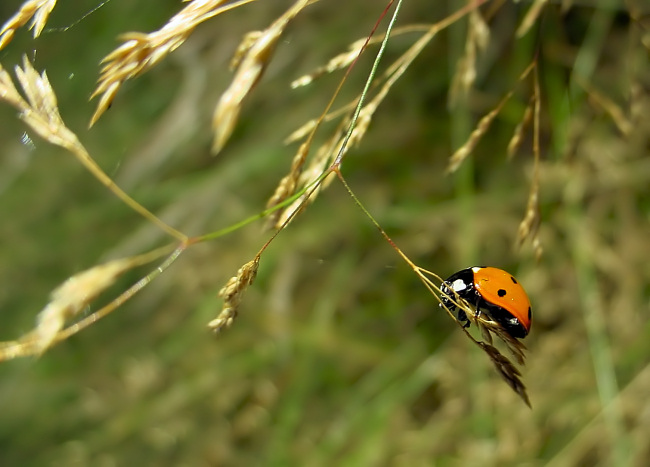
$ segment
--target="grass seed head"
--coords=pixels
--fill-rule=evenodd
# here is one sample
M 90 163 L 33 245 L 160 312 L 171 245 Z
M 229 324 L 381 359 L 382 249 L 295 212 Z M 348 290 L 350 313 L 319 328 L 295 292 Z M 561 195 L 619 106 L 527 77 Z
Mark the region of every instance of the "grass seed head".
M 75 134 L 66 127 L 60 115 L 56 97 L 45 72 L 40 75 L 33 67 L 25 55 L 22 68 L 16 66 L 15 72 L 27 100 L 22 98 L 16 89 L 9 75 L 0 66 L 0 99 L 7 101 L 20 112 L 20 118 L 45 140 L 51 143 L 68 149 L 77 148 L 80 144 Z
M 343 137 L 342 130 L 343 127 L 340 127 L 330 139 L 320 146 L 307 168 L 301 172 L 297 182 L 296 191 L 308 186 L 317 180 L 329 167 L 341 146 Z M 293 217 L 302 209 L 315 200 L 321 189 L 327 186 L 334 178 L 328 177 L 323 180 L 321 184 L 311 189 L 285 208 L 279 211 L 277 215 L 277 220 L 274 227 L 278 229 L 285 225 L 288 220 Z
M 293 160 L 289 174 L 283 177 L 272 196 L 267 203 L 267 209 L 270 209 L 278 205 L 294 194 L 304 166 L 311 142 L 307 141 L 300 146 Z M 277 210 L 269 215 L 266 225 L 267 228 L 275 227 L 282 210 Z
M 259 256 L 253 260 L 243 265 L 238 271 L 236 276 L 231 277 L 223 288 L 219 292 L 218 296 L 224 299 L 224 303 L 220 314 L 213 320 L 208 323 L 208 327 L 217 333 L 226 328 L 231 326 L 238 313 L 238 309 L 245 291 L 253 283 L 256 276 L 259 265 Z
M 73 276 L 68 279 L 51 293 L 51 300 L 43 310 L 38 314 L 36 327 L 37 345 L 40 353 L 46 350 L 55 342 L 58 332 L 62 330 L 68 320 L 76 316 L 88 306 L 91 301 L 107 288 L 112 285 L 121 274 L 134 266 L 134 262 L 130 257 L 109 262 L 89 269 Z
M 278 20 L 263 32 L 256 31 L 247 35 L 238 47 L 238 51 L 233 59 L 233 63 L 238 63 L 236 74 L 231 84 L 221 97 L 214 111 L 212 126 L 215 134 L 213 146 L 213 153 L 217 154 L 225 145 L 236 125 L 243 100 L 248 96 L 260 79 L 269 62 L 276 44 L 284 29 L 286 22 Z M 242 50 L 246 50 L 242 57 Z
M 507 147 L 507 158 L 510 159 L 514 158 L 524 139 L 524 133 L 533 116 L 534 102 L 534 96 L 527 106 L 521 121 L 517 125 Z
M 29 28 L 33 30 L 33 37 L 35 38 L 39 36 L 43 29 L 51 12 L 56 4 L 56 0 L 31 0 L 24 2 L 16 14 L 6 21 L 0 30 L 0 50 L 2 50 L 13 38 L 17 29 L 25 25 L 30 19 L 32 20 Z
M 108 108 L 122 83 L 150 69 L 183 43 L 200 23 L 209 19 L 226 10 L 222 5 L 226 0 L 193 0 L 178 13 L 171 18 L 162 28 L 151 33 L 130 32 L 119 36 L 125 42 L 105 57 L 101 62 L 105 64 L 102 68 L 97 86 L 90 99 L 103 94 L 90 121 L 90 127 L 94 124 Z
M 487 354 L 499 373 L 506 382 L 521 398 L 530 408 L 531 406 L 527 393 L 526 388 L 521 379 L 521 374 L 517 368 L 511 363 L 509 359 L 502 355 L 497 348 L 489 344 L 482 342 L 478 342 L 479 347 Z
M 347 51 L 334 57 L 326 64 L 316 69 L 311 73 L 303 76 L 295 80 L 291 83 L 291 88 L 295 89 L 296 88 L 308 85 L 313 81 L 325 74 L 330 73 L 348 66 L 358 57 L 360 52 L 367 40 L 367 38 L 362 38 L 350 44 Z

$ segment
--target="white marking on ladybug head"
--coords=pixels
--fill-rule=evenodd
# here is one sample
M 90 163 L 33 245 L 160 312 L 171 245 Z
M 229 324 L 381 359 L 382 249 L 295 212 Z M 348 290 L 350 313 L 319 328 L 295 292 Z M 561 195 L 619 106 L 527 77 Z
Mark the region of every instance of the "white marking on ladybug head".
M 466 282 L 461 279 L 456 279 L 451 285 L 452 290 L 453 290 L 458 293 L 468 288 Z

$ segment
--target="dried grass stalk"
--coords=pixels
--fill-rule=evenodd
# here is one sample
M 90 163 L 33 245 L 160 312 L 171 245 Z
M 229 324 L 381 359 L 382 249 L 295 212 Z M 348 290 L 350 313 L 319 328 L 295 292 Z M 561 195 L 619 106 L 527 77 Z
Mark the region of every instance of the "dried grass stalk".
M 543 250 L 539 236 L 539 227 L 541 220 L 539 205 L 540 175 L 540 127 L 541 97 L 537 69 L 535 69 L 534 80 L 534 89 L 533 100 L 534 104 L 533 139 L 533 151 L 534 159 L 533 176 L 527 204 L 526 213 L 519 226 L 518 233 L 518 246 L 520 247 L 527 238 L 531 238 L 537 259 L 541 258 Z
M 346 51 L 330 59 L 325 65 L 318 67 L 310 73 L 302 76 L 292 82 L 290 87 L 293 89 L 311 84 L 314 81 L 324 75 L 344 68 L 350 65 L 359 55 L 365 43 L 368 45 L 380 43 L 384 40 L 384 36 L 380 35 L 369 39 L 365 37 L 351 43 Z M 445 20 L 434 25 L 424 24 L 413 24 L 395 28 L 391 34 L 394 37 L 401 34 L 424 31 L 425 32 L 433 30 L 437 31 L 449 25 L 450 21 Z M 458 15 L 453 15 L 453 21 L 458 20 Z
M 4 100 L 16 108 L 20 113 L 20 118 L 41 137 L 52 144 L 60 146 L 68 150 L 103 184 L 107 187 L 126 204 L 134 210 L 172 236 L 181 241 L 187 241 L 187 236 L 166 224 L 120 189 L 92 158 L 73 132 L 67 128 L 60 115 L 56 97 L 45 72 L 40 75 L 33 67 L 25 55 L 23 61 L 23 68 L 15 67 L 15 73 L 27 99 L 26 101 L 17 90 L 8 73 L 0 65 L 0 100 Z
M 549 0 L 535 0 L 531 6 L 518 29 L 516 33 L 517 37 L 523 37 L 537 21 L 538 18 L 543 8 Z
M 349 139 L 345 145 L 345 130 L 351 121 L 357 100 L 345 106 L 340 110 L 327 115 L 322 119 L 311 120 L 287 137 L 287 142 L 295 141 L 313 133 L 322 120 L 330 120 L 337 117 L 339 113 L 343 113 L 344 117 L 333 135 L 318 150 L 308 169 L 301 173 L 295 185 L 296 190 L 307 187 L 319 179 L 335 160 L 339 160 L 352 145 L 359 144 L 368 129 L 375 111 L 388 93 L 392 86 L 403 74 L 428 43 L 441 31 L 478 7 L 479 3 L 467 6 L 434 25 L 418 25 L 413 28 L 404 28 L 404 32 L 425 29 L 425 34 L 391 65 L 382 76 L 384 83 L 374 98 L 361 109 Z M 299 198 L 286 208 L 274 214 L 270 221 L 275 221 L 274 228 L 279 229 L 305 207 L 307 202 L 313 202 L 319 192 L 334 179 L 328 175 L 319 184 Z M 334 58 L 324 66 L 294 82 L 293 86 L 304 85 L 322 74 L 349 65 L 356 58 L 367 39 L 364 38 L 351 44 L 348 52 Z M 286 187 L 293 185 L 299 167 L 292 163 L 292 168 L 288 176 L 281 182 L 269 203 L 276 206 L 290 195 Z M 370 41 L 382 42 L 383 38 L 375 38 Z
M 175 249 L 165 262 L 100 309 L 65 327 L 66 323 L 86 309 L 96 297 L 114 283 L 115 279 L 127 270 L 146 264 L 169 253 L 170 246 L 162 247 L 144 254 L 123 259 L 115 260 L 89 269 L 69 278 L 51 293 L 51 300 L 37 317 L 37 324 L 34 330 L 13 341 L 0 342 L 0 362 L 22 356 L 39 355 L 56 343 L 66 339 L 96 322 L 113 311 L 163 272 L 179 255 L 187 245 L 181 245 Z
M 345 115 L 334 133 L 318 150 L 313 160 L 305 171 L 301 173 L 297 183 L 296 189 L 304 188 L 315 182 L 327 170 L 337 157 L 342 157 L 351 146 L 359 143 L 367 131 L 375 111 L 398 79 L 402 76 L 412 62 L 436 34 L 464 14 L 457 13 L 444 20 L 429 27 L 426 34 L 421 38 L 388 68 L 382 77 L 384 83 L 373 99 L 361 109 L 357 120 L 347 145 L 343 147 L 345 136 L 345 130 L 351 121 L 356 102 L 352 102 L 344 107 Z M 286 208 L 274 216 L 275 223 L 274 228 L 279 229 L 305 207 L 307 202 L 313 202 L 320 191 L 331 183 L 334 177 L 326 177 L 319 185 L 296 200 Z M 293 133 L 288 139 L 292 141 L 302 137 L 317 126 L 319 120 L 311 120 Z M 334 118 L 338 112 L 326 115 L 326 118 Z
M 308 4 L 310 0 L 299 0 L 265 30 L 247 34 L 238 48 L 233 62 L 238 65 L 236 73 L 230 86 L 222 95 L 214 111 L 212 124 L 215 135 L 212 150 L 214 154 L 219 153 L 231 135 L 237 122 L 243 100 L 247 97 L 260 79 L 270 60 L 278 40 L 291 20 Z
M 219 295 L 224 301 L 220 314 L 213 320 L 208 323 L 208 327 L 217 333 L 226 328 L 231 326 L 238 313 L 238 309 L 245 291 L 254 281 L 258 270 L 260 257 L 256 256 L 253 260 L 245 264 L 238 270 L 237 275 L 230 278 L 224 287 L 220 290 Z
M 16 66 L 15 71 L 18 80 L 25 94 L 26 100 L 21 96 L 15 87 L 8 73 L 0 66 L 0 99 L 4 100 L 16 108 L 20 113 L 20 118 L 46 141 L 73 151 L 77 150 L 82 147 L 75 134 L 65 126 L 59 113 L 56 97 L 49 82 L 45 71 L 41 75 L 34 69 L 25 55 L 23 61 L 23 68 Z
M 43 29 L 51 12 L 56 4 L 57 0 L 30 0 L 23 3 L 18 12 L 5 23 L 0 30 L 0 50 L 2 50 L 12 39 L 17 29 L 25 25 L 31 18 L 31 23 L 29 27 L 33 32 L 34 39 L 39 36 Z
M 522 120 L 518 124 L 515 129 L 507 147 L 507 157 L 510 161 L 515 155 L 519 149 L 524 139 L 524 133 L 532 118 L 534 105 L 534 95 L 530 100 L 526 108 Z
M 521 379 L 521 374 L 515 366 L 492 345 L 481 342 L 477 342 L 477 345 L 487 354 L 499 373 L 506 382 L 521 398 L 530 408 L 531 404 L 527 393 L 526 388 Z
M 533 176 L 527 203 L 526 212 L 518 228 L 518 244 L 520 247 L 527 238 L 532 238 L 536 251 L 536 256 L 539 257 L 542 252 L 538 237 L 538 233 L 540 224 L 539 195 L 540 186 L 538 172 L 540 168 L 536 165 L 534 169 L 536 173 Z
M 525 364 L 525 353 L 526 347 L 522 342 L 512 336 L 498 323 L 494 321 L 484 313 L 475 315 L 475 321 L 484 336 L 490 336 L 484 339 L 488 344 L 492 345 L 493 342 L 492 335 L 494 335 L 500 339 L 505 345 L 518 364 L 523 365 Z
M 304 188 L 315 182 L 329 167 L 337 156 L 342 157 L 351 145 L 359 144 L 367 130 L 375 111 L 388 93 L 392 86 L 406 70 L 411 62 L 431 39 L 448 22 L 441 22 L 429 28 L 426 35 L 422 38 L 395 62 L 389 68 L 384 74 L 383 78 L 385 82 L 375 97 L 361 109 L 357 120 L 347 145 L 343 147 L 345 131 L 351 120 L 357 102 L 352 102 L 338 111 L 326 115 L 324 119 L 329 120 L 335 118 L 341 113 L 345 115 L 334 133 L 318 150 L 313 160 L 307 170 L 301 173 L 295 185 L 295 190 Z M 279 229 L 295 216 L 300 209 L 304 208 L 307 201 L 313 202 L 320 191 L 330 183 L 333 177 L 327 177 L 315 188 L 299 198 L 286 208 L 273 215 L 270 221 L 274 228 Z M 293 164 L 290 173 L 279 185 L 269 203 L 278 204 L 292 194 L 286 191 L 287 180 L 293 181 L 304 163 L 303 159 L 300 165 Z M 302 138 L 309 133 L 314 131 L 321 120 L 314 119 L 309 121 L 289 136 L 285 142 L 291 142 Z M 351 53 L 332 60 L 330 64 L 350 63 L 356 56 Z M 358 43 L 362 42 L 357 40 L 349 49 L 359 54 Z M 313 74 L 308 76 L 317 76 Z
M 320 121 L 319 119 L 311 119 L 305 123 L 300 127 L 294 131 L 288 136 L 284 139 L 284 144 L 287 145 L 300 140 L 304 138 L 309 134 L 313 132 L 317 127 Z
M 310 141 L 301 144 L 292 162 L 289 174 L 283 177 L 271 198 L 267 202 L 267 209 L 271 209 L 277 206 L 294 194 L 304 165 L 309 151 Z M 268 229 L 276 226 L 281 213 L 280 211 L 274 211 L 268 218 L 266 225 Z
M 180 12 L 175 15 L 160 29 L 151 33 L 131 32 L 119 36 L 125 42 L 102 60 L 102 67 L 97 87 L 90 98 L 102 95 L 98 103 L 97 108 L 90 121 L 91 127 L 109 107 L 122 83 L 137 76 L 151 68 L 182 44 L 199 24 L 215 16 L 251 0 L 237 2 L 224 6 L 225 0 L 192 0 Z
M 102 292 L 114 283 L 117 278 L 126 271 L 142 263 L 137 257 L 116 260 L 94 267 L 69 278 L 52 292 L 50 301 L 37 317 L 36 336 L 37 340 L 36 345 L 39 354 L 49 348 L 55 340 L 56 336 L 70 319 L 76 316 L 81 312 Z
M 499 338 L 505 344 L 512 355 L 521 366 L 525 363 L 525 353 L 526 348 L 524 344 L 516 338 L 512 337 L 502 326 L 501 324 L 493 320 L 489 315 L 484 312 L 477 312 L 476 308 L 461 297 L 454 291 L 454 297 L 449 297 L 454 305 L 464 312 L 467 318 L 472 324 L 478 328 L 484 341 L 492 346 L 493 342 L 493 335 Z M 457 321 L 456 315 L 447 310 L 452 317 Z M 441 303 L 443 307 L 446 307 Z
M 246 55 L 265 32 L 261 31 L 251 31 L 246 34 L 238 46 L 230 62 L 229 67 L 231 71 L 235 71 L 239 66 Z
M 347 115 L 354 110 L 356 101 L 352 101 L 346 105 L 334 111 L 328 113 L 321 119 L 312 119 L 308 121 L 285 138 L 284 144 L 289 144 L 300 140 L 306 137 L 311 133 L 323 122 L 327 122 L 332 121 Z
M 449 173 L 455 172 L 469 155 L 471 154 L 482 137 L 488 130 L 496 117 L 507 100 L 514 94 L 511 92 L 507 94 L 506 99 L 502 100 L 497 107 L 481 118 L 475 129 L 473 130 L 468 139 L 460 148 L 458 148 L 450 158 L 446 171 Z
M 494 109 L 481 118 L 476 127 L 472 132 L 466 142 L 459 148 L 458 148 L 450 158 L 447 168 L 447 173 L 452 173 L 456 171 L 467 157 L 471 154 L 482 137 L 486 133 L 497 116 L 511 97 L 514 95 L 515 90 L 511 89 L 501 100 Z M 534 67 L 534 63 L 531 63 L 518 79 L 521 81 L 527 76 Z
M 308 85 L 316 79 L 325 74 L 330 73 L 348 66 L 358 57 L 364 45 L 368 42 L 368 38 L 362 38 L 349 45 L 347 51 L 334 57 L 326 64 L 315 69 L 314 71 L 295 80 L 291 84 L 291 88 L 295 89 L 296 88 Z
M 469 15 L 469 24 L 464 54 L 458 62 L 454 76 L 452 80 L 449 98 L 449 102 L 451 107 L 455 106 L 460 96 L 466 96 L 473 85 L 477 77 L 476 64 L 478 52 L 486 49 L 489 42 L 490 33 L 489 28 L 478 10 L 473 10 Z
M 334 160 L 340 149 L 344 138 L 344 130 L 347 126 L 348 119 L 345 119 L 338 127 L 333 136 L 328 139 L 324 144 L 319 147 L 314 157 L 307 168 L 301 172 L 296 183 L 296 187 L 294 191 L 307 187 L 318 180 L 330 166 Z M 286 224 L 310 203 L 314 201 L 321 190 L 329 185 L 334 177 L 326 177 L 319 185 L 314 187 L 303 194 L 284 209 L 277 212 L 274 217 L 275 223 L 272 227 L 279 229 Z
M 579 76 L 575 76 L 576 81 L 588 94 L 592 102 L 599 106 L 608 114 L 623 136 L 629 136 L 633 130 L 633 126 L 629 118 L 625 114 L 623 109 L 611 99 L 600 92 L 593 86 Z

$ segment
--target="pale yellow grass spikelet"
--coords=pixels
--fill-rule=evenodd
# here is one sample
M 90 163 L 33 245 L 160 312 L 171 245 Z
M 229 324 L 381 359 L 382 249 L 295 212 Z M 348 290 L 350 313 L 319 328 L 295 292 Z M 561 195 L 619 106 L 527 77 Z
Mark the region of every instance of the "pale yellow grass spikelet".
M 531 119 L 533 114 L 534 96 L 530 101 L 526 108 L 522 120 L 518 124 L 515 129 L 507 147 L 507 155 L 508 159 L 512 159 L 515 155 L 520 147 L 523 141 L 524 137 L 524 133 Z
M 29 104 L 22 97 L 15 87 L 13 81 L 7 71 L 0 65 L 0 99 L 5 101 L 20 111 L 29 108 Z
M 347 125 L 343 122 L 332 137 L 322 145 L 318 149 L 315 156 L 308 166 L 300 175 L 298 179 L 296 189 L 301 189 L 310 185 L 323 175 L 335 158 L 343 142 L 343 130 Z M 313 187 L 282 210 L 278 212 L 274 228 L 279 229 L 295 216 L 298 212 L 306 207 L 308 203 L 312 203 L 323 188 L 325 188 L 335 177 L 327 177 L 317 186 Z
M 84 310 L 92 300 L 108 287 L 114 283 L 116 278 L 124 272 L 140 263 L 137 258 L 125 258 L 99 265 L 71 277 L 52 292 L 50 301 L 37 317 L 37 324 L 35 332 L 39 354 L 51 346 L 54 342 L 58 333 L 62 330 L 68 320 L 74 317 Z
M 482 51 L 486 49 L 489 41 L 490 33 L 489 28 L 478 10 L 473 10 L 469 15 L 469 24 L 465 46 L 465 50 L 463 55 L 458 62 L 454 76 L 452 80 L 449 100 L 452 107 L 453 107 L 461 95 L 467 95 L 469 91 L 473 86 L 477 76 L 476 65 L 478 51 Z
M 7 21 L 4 24 L 0 30 L 0 50 L 2 50 L 12 39 L 17 29 L 25 25 L 31 19 L 30 29 L 32 29 L 34 38 L 38 37 L 42 31 L 52 10 L 55 7 L 57 0 L 31 0 L 23 3 L 18 12 Z
M 23 68 L 16 67 L 15 72 L 27 100 L 19 94 L 7 72 L 0 65 L 0 100 L 4 100 L 20 111 L 20 118 L 40 136 L 45 140 L 68 150 L 103 184 L 130 207 L 171 235 L 182 241 L 187 240 L 187 236 L 166 224 L 133 199 L 116 185 L 113 181 L 90 156 L 75 134 L 64 123 L 59 113 L 56 97 L 45 72 L 40 75 L 32 66 L 25 55 Z
M 369 127 L 375 112 L 387 94 L 393 83 L 390 79 L 379 93 L 360 110 L 356 124 L 350 136 L 349 143 L 347 147 L 343 149 L 343 153 L 347 152 L 348 148 L 352 146 L 358 146 L 365 135 Z
M 164 271 L 179 255 L 185 247 L 184 245 L 176 249 L 162 265 L 137 282 L 106 305 L 73 323 L 67 323 L 87 309 L 95 298 L 115 282 L 116 278 L 129 269 L 146 264 L 170 252 L 170 245 L 139 255 L 112 261 L 91 268 L 69 278 L 51 293 L 51 300 L 38 315 L 35 329 L 16 340 L 0 342 L 0 362 L 22 356 L 39 355 L 56 343 L 66 339 L 89 326 L 110 313 L 144 287 L 155 277 Z
M 533 247 L 538 261 L 540 260 L 543 250 L 539 236 L 539 227 L 541 220 L 539 205 L 540 177 L 540 127 L 541 97 L 537 69 L 534 75 L 533 114 L 533 152 L 534 158 L 533 175 L 525 215 L 519 226 L 518 233 L 518 242 L 520 247 L 527 238 L 531 238 Z
M 517 37 L 522 37 L 529 31 L 531 27 L 537 23 L 537 20 L 541 13 L 548 0 L 535 0 L 533 4 L 532 4 L 518 29 L 516 33 Z
M 233 62 L 239 65 L 231 84 L 221 97 L 214 111 L 212 124 L 215 135 L 212 150 L 214 154 L 220 153 L 232 133 L 237 122 L 243 100 L 247 97 L 260 79 L 270 60 L 278 40 L 291 20 L 308 4 L 310 0 L 299 0 L 280 17 L 269 26 L 266 30 L 247 34 L 238 48 Z
M 633 125 L 630 119 L 626 115 L 625 111 L 617 104 L 613 100 L 597 90 L 596 88 L 576 74 L 575 78 L 577 83 L 588 93 L 590 100 L 603 109 L 611 118 L 623 136 L 629 136 L 633 129 Z
M 102 96 L 90 121 L 90 127 L 94 124 L 108 108 L 122 83 L 146 71 L 155 65 L 183 43 L 187 38 L 200 23 L 243 3 L 238 1 L 231 5 L 221 6 L 227 0 L 191 0 L 188 5 L 175 15 L 160 29 L 151 33 L 130 32 L 119 36 L 125 42 L 102 60 L 103 65 L 97 87 L 91 96 L 91 99 L 101 94 Z
M 538 175 L 534 175 L 527 203 L 526 212 L 518 228 L 518 242 L 520 246 L 527 238 L 532 237 L 537 251 L 536 251 L 538 258 L 541 254 L 541 246 L 539 243 L 537 236 L 540 222 L 539 201 L 539 179 Z
M 323 75 L 346 67 L 352 63 L 359 55 L 364 45 L 367 41 L 367 38 L 362 38 L 350 44 L 347 51 L 332 58 L 329 62 L 310 73 L 295 80 L 291 83 L 291 87 L 295 89 L 302 86 L 306 86 L 319 77 Z
M 238 271 L 236 276 L 231 277 L 223 288 L 219 291 L 219 296 L 225 300 L 220 314 L 213 320 L 208 323 L 208 327 L 217 333 L 226 328 L 231 326 L 238 313 L 238 309 L 245 291 L 253 282 L 256 276 L 259 265 L 259 256 L 256 256 L 253 260 L 243 265 Z
M 23 99 L 16 89 L 8 73 L 0 66 L 0 98 L 8 102 L 20 112 L 20 118 L 45 140 L 68 149 L 78 148 L 80 144 L 75 134 L 66 127 L 59 113 L 56 97 L 45 72 L 40 75 L 32 66 L 28 59 L 24 55 L 23 68 L 15 67 L 15 73 L 27 100 Z
M 246 55 L 254 45 L 261 37 L 265 33 L 262 31 L 251 31 L 246 34 L 238 46 L 233 56 L 229 65 L 230 71 L 235 71 L 239 66 Z
M 284 139 L 284 144 L 289 144 L 304 138 L 314 131 L 322 122 L 329 122 L 349 114 L 355 107 L 356 99 L 346 105 L 334 111 L 327 113 L 322 119 L 311 119 L 306 122 Z
M 456 171 L 467 157 L 472 153 L 478 143 L 488 130 L 495 119 L 509 100 L 514 94 L 514 89 L 511 89 L 500 101 L 494 108 L 480 119 L 477 125 L 470 135 L 465 143 L 459 148 L 458 148 L 450 158 L 446 169 L 447 173 L 452 173 Z M 532 62 L 524 71 L 519 78 L 519 81 L 523 81 L 535 67 L 535 62 Z
M 288 136 L 284 139 L 284 144 L 289 144 L 302 139 L 305 137 L 317 127 L 319 120 L 317 119 L 311 119 L 305 123 L 300 127 L 294 131 Z
M 475 129 L 471 133 L 467 141 L 459 148 L 454 152 L 449 161 L 447 168 L 447 173 L 451 173 L 455 172 L 474 149 L 482 137 L 487 131 L 491 124 L 498 114 L 501 107 L 497 107 L 481 118 Z
M 283 177 L 271 198 L 268 201 L 266 207 L 270 209 L 280 204 L 294 194 L 309 151 L 310 142 L 303 142 L 300 146 L 292 162 L 289 174 Z M 282 211 L 276 211 L 269 216 L 266 225 L 268 227 L 275 227 Z

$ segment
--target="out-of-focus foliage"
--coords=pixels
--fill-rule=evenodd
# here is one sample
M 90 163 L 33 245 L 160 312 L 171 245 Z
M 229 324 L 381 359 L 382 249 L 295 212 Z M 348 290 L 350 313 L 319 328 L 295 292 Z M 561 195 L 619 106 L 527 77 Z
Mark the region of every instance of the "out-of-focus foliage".
M 533 303 L 534 318 L 523 375 L 533 407 L 530 411 L 497 376 L 487 358 L 467 340 L 336 181 L 271 244 L 241 305 L 236 323 L 216 337 L 205 329 L 221 308 L 220 288 L 269 238 L 260 221 L 214 241 L 195 246 L 144 291 L 113 314 L 37 358 L 14 360 L 0 364 L 0 465 L 434 465 L 645 465 L 650 455 L 650 369 L 647 356 L 650 352 L 650 157 L 650 10 L 644 1 L 615 1 L 547 3 L 525 36 L 516 33 L 532 4 L 491 1 L 479 8 L 490 32 L 485 48 L 476 47 L 476 76 L 468 92 L 449 102 L 458 62 L 467 56 L 469 19 L 459 20 L 425 48 L 378 109 L 361 145 L 351 149 L 341 168 L 348 183 L 400 248 L 415 262 L 443 276 L 478 263 L 510 270 L 524 285 Z M 157 30 L 184 5 L 177 1 L 113 1 L 79 21 L 95 3 L 59 2 L 38 40 L 22 28 L 0 55 L 0 64 L 10 71 L 26 52 L 37 70 L 47 70 L 63 118 L 114 182 L 168 223 L 191 236 L 226 227 L 261 211 L 288 168 L 296 148 L 283 146 L 284 137 L 322 111 L 343 72 L 328 74 L 306 87 L 290 90 L 290 82 L 323 64 L 369 33 L 385 5 L 375 2 L 316 2 L 295 19 L 276 49 L 265 74 L 244 106 L 231 140 L 216 158 L 210 155 L 212 111 L 231 78 L 227 63 L 246 32 L 267 27 L 291 2 L 258 1 L 198 26 L 186 42 L 149 72 L 123 85 L 112 106 L 91 130 L 86 129 L 95 104 L 87 102 L 96 85 L 100 60 L 116 47 L 119 33 Z M 28 132 L 11 107 L 2 104 L 0 116 L 0 339 L 9 340 L 29 330 L 57 284 L 97 263 L 134 254 L 162 241 L 164 235 L 113 196 L 68 154 Z M 536 56 L 541 93 L 540 237 L 544 253 L 538 262 L 530 242 L 516 249 L 518 225 L 525 215 L 533 167 L 532 134 L 529 128 L 514 159 L 506 160 L 508 142 L 524 114 L 533 85 L 516 80 Z M 513 88 L 516 92 L 456 174 L 444 175 L 450 157 L 485 115 Z M 405 2 L 398 25 L 433 23 L 464 6 L 463 2 Z M 376 48 L 360 59 L 344 88 L 340 103 L 359 94 Z M 396 36 L 387 47 L 385 65 L 411 45 L 417 32 Z M 21 2 L 0 3 L 0 24 L 16 12 Z M 141 275 L 129 272 L 111 287 L 122 290 Z

